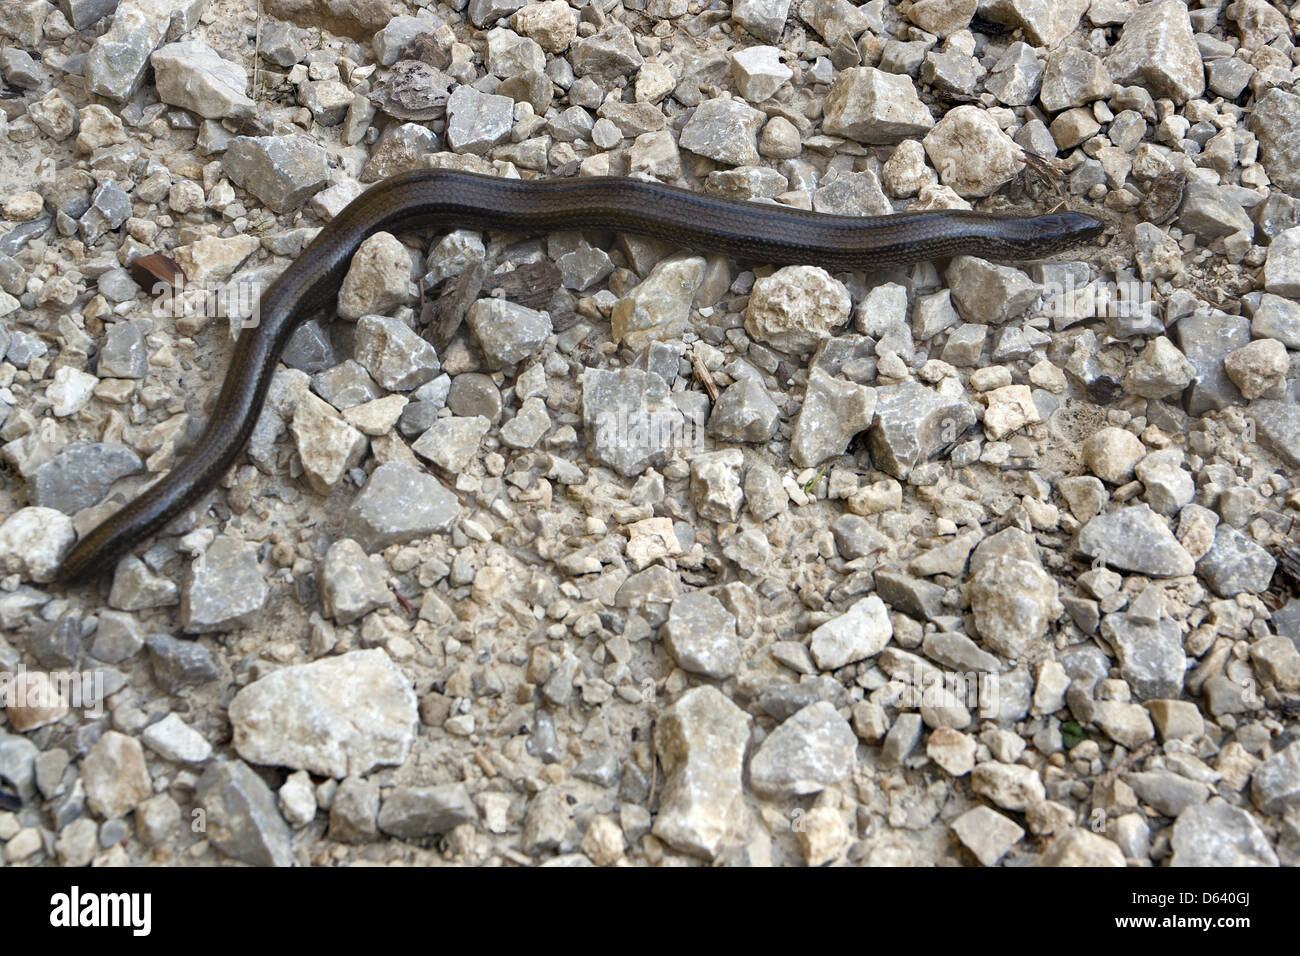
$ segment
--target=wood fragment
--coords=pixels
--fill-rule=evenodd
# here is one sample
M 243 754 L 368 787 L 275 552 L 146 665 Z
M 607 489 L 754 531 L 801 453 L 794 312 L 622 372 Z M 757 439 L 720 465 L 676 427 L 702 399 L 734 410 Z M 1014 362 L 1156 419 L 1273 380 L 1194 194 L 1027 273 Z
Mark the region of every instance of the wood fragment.
M 1140 221 L 1161 225 L 1172 219 L 1182 202 L 1187 176 L 1183 171 L 1178 170 L 1147 181 L 1144 197 L 1137 210 Z
M 555 313 L 552 317 L 552 327 L 554 332 L 558 333 L 562 333 L 577 325 L 583 319 L 579 314 L 571 310 Z
M 181 288 L 185 284 L 186 278 L 179 264 L 173 259 L 160 253 L 153 253 L 134 258 L 128 266 L 129 273 L 138 286 L 147 293 L 155 293 L 159 284 L 168 285 L 174 288 Z
M 716 380 L 700 358 L 696 355 L 692 360 L 693 372 L 708 394 L 711 403 L 716 404 L 719 396 L 719 390 Z
M 415 612 L 412 606 L 408 600 L 398 589 L 396 585 L 391 579 L 386 582 L 389 589 L 394 595 L 399 605 L 408 616 L 414 616 Z
M 559 268 L 548 260 L 526 263 L 509 272 L 495 273 L 486 278 L 485 287 L 487 294 L 507 299 L 511 302 L 533 309 L 545 309 L 560 284 L 562 276 Z
M 439 352 L 444 351 L 466 316 L 470 308 L 482 291 L 486 270 L 482 262 L 476 262 L 467 267 L 463 272 L 444 283 L 441 292 L 422 312 L 422 319 L 429 326 L 428 338 Z

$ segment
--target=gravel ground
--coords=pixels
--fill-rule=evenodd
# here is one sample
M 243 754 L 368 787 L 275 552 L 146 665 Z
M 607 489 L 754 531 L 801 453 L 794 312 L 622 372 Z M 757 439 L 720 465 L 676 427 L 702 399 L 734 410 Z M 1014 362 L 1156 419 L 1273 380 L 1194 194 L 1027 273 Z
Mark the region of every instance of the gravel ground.
M 0 0 L 0 671 L 0 865 L 338 865 L 360 862 L 492 865 L 1292 865 L 1300 860 L 1300 552 L 1294 527 L 1300 496 L 1300 94 L 1300 3 L 1100 0 L 733 0 L 474 0 L 425 6 L 393 0 Z M 353 259 L 333 322 L 312 322 L 291 341 L 245 457 L 199 505 L 92 587 L 48 584 L 71 543 L 168 469 L 201 427 L 251 300 L 351 198 L 386 175 L 431 166 L 512 176 L 639 175 L 725 196 L 856 215 L 922 208 L 1077 209 L 1105 220 L 1105 237 L 1051 263 L 996 264 L 969 257 L 869 274 L 738 262 L 612 234 L 372 236 Z M 178 266 L 187 286 L 160 296 L 140 262 L 156 252 Z

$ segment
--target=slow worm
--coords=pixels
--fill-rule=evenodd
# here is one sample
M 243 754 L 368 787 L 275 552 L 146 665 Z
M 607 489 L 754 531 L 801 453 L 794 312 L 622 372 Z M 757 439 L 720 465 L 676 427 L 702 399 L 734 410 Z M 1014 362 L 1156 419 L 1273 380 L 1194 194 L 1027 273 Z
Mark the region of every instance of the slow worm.
M 254 427 L 282 348 L 302 321 L 329 308 L 355 250 L 371 234 L 443 227 L 536 234 L 556 230 L 615 230 L 663 239 L 684 246 L 762 262 L 816 264 L 833 271 L 902 264 L 962 254 L 998 260 L 1038 259 L 1097 236 L 1104 226 L 1098 219 L 1074 211 L 1027 217 L 949 210 L 862 217 L 819 214 L 785 206 L 725 199 L 647 181 L 619 178 L 584 178 L 524 181 L 446 170 L 421 170 L 393 177 L 369 188 L 320 231 L 308 247 L 262 294 L 259 325 L 240 334 L 225 380 L 204 432 L 170 472 L 78 541 L 62 562 L 56 579 L 69 584 L 109 570 L 133 544 L 153 535 L 213 486 L 235 461 Z

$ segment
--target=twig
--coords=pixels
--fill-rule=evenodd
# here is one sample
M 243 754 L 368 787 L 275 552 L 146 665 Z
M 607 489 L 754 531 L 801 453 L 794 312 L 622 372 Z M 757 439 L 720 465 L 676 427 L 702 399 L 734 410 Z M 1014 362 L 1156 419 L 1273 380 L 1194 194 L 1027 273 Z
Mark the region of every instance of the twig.
M 401 594 L 396 585 L 392 580 L 387 580 L 386 583 L 389 589 L 394 595 L 399 604 L 408 616 L 414 616 L 415 612 L 409 601 Z
M 259 67 L 260 61 L 260 39 L 263 23 L 263 0 L 257 0 L 257 11 L 255 27 L 254 59 L 252 73 L 252 90 L 254 99 L 260 101 L 258 90 Z
M 654 799 L 657 782 L 657 756 L 655 742 L 656 721 L 652 719 L 650 725 L 649 738 L 648 742 L 650 751 L 651 763 L 651 778 L 646 807 L 653 814 Z
M 719 396 L 719 389 L 715 379 L 699 357 L 694 355 L 692 362 L 692 367 L 695 375 L 699 380 L 708 394 L 711 403 L 716 403 Z

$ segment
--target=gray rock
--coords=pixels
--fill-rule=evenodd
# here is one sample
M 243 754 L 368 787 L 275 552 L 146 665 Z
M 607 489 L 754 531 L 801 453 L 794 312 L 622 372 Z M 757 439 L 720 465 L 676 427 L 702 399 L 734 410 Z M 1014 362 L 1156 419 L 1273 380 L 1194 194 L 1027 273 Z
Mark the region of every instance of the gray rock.
M 438 137 L 424 126 L 417 123 L 404 123 L 388 129 L 374 148 L 362 171 L 361 178 L 362 182 L 372 182 L 400 173 L 420 168 L 427 157 L 439 149 Z
M 1044 67 L 1035 54 L 1033 47 L 1021 41 L 1016 41 L 1009 46 L 991 69 L 985 81 L 985 89 L 992 94 L 1004 105 L 1012 107 L 1029 105 L 1037 96 L 1043 76 Z
M 210 651 L 203 645 L 193 641 L 183 641 L 164 634 L 155 634 L 146 640 L 155 681 L 166 691 L 173 694 L 184 688 L 217 679 L 220 675 L 220 670 L 212 659 Z
M 780 477 L 772 467 L 762 462 L 755 462 L 747 467 L 743 480 L 743 491 L 746 505 L 750 514 L 759 521 L 765 521 L 783 512 L 788 508 L 789 497 L 782 484 Z
M 378 826 L 381 831 L 402 839 L 418 839 L 448 833 L 460 824 L 477 822 L 477 811 L 464 784 L 456 783 L 428 787 L 398 786 L 385 794 L 378 816 Z
M 538 353 L 554 330 L 548 314 L 499 299 L 479 299 L 470 309 L 465 321 L 473 333 L 488 362 L 493 368 L 514 365 Z
M 923 134 L 934 126 L 933 116 L 921 101 L 909 76 L 886 72 L 869 67 L 852 67 L 838 73 L 825 101 L 823 127 L 826 133 L 849 138 L 865 144 L 887 144 Z
M 920 72 L 920 81 L 941 93 L 957 96 L 969 96 L 973 94 L 986 71 L 976 58 L 962 53 L 932 51 L 927 54 Z
M 380 793 L 378 784 L 355 776 L 349 776 L 340 783 L 330 805 L 328 837 L 337 842 L 351 844 L 363 844 L 379 839 L 377 820 L 380 809 Z
M 706 686 L 687 691 L 664 713 L 655 732 L 655 747 L 665 772 L 664 790 L 653 826 L 653 834 L 678 849 L 713 859 L 728 840 L 738 840 L 745 817 L 742 783 L 743 762 L 752 719 L 714 687 Z
M 1021 270 L 969 256 L 958 256 L 953 259 L 944 275 L 951 290 L 953 302 L 961 316 L 971 323 L 999 324 L 1022 314 L 1039 299 L 1043 290 Z
M 611 371 L 589 368 L 582 373 L 583 418 L 594 457 L 625 476 L 639 475 L 648 468 L 663 466 L 671 449 L 683 443 L 687 424 L 662 378 L 655 374 L 634 369 Z
M 738 380 L 722 392 L 709 417 L 708 428 L 710 434 L 725 441 L 744 442 L 764 442 L 770 439 L 775 432 L 781 413 L 756 375 Z
M 511 448 L 527 449 L 535 447 L 551 428 L 552 422 L 544 400 L 539 397 L 533 397 L 526 400 L 515 417 L 501 426 L 500 435 L 502 443 Z
M 1249 128 L 1258 137 L 1260 158 L 1273 184 L 1293 196 L 1300 195 L 1300 97 L 1285 88 L 1272 88 L 1258 98 L 1248 121 Z
M 1243 402 L 1241 393 L 1229 378 L 1224 367 L 1224 360 L 1229 353 L 1246 345 L 1251 341 L 1250 324 L 1248 319 L 1213 310 L 1196 312 L 1179 320 L 1175 328 L 1176 342 L 1195 369 L 1195 378 L 1185 399 L 1188 413 L 1195 416 Z
M 83 635 L 80 619 L 68 613 L 56 621 L 39 624 L 31 630 L 27 643 L 27 649 L 44 668 L 65 670 L 78 668 L 81 658 Z
M 281 361 L 290 368 L 309 374 L 317 373 L 337 365 L 338 359 L 327 333 L 319 319 L 309 320 L 298 327 L 291 336 L 281 356 Z
M 887 604 L 911 616 L 931 620 L 943 615 L 942 605 L 945 589 L 937 583 L 891 571 L 876 571 L 875 582 L 877 592 Z
M 119 0 L 59 0 L 58 7 L 75 30 L 80 31 L 113 13 L 117 9 Z
M 1164 521 L 1145 504 L 1126 506 L 1093 518 L 1079 531 L 1078 550 L 1089 557 L 1097 558 L 1114 568 L 1160 577 L 1182 576 L 1193 573 L 1196 563 L 1173 535 Z
M 790 443 L 790 458 L 797 467 L 814 467 L 827 459 L 844 453 L 854 435 L 870 427 L 875 416 L 877 390 L 830 376 L 817 367 L 810 373 L 802 407 L 796 420 Z
M 971 776 L 972 791 L 1004 809 L 1020 812 L 1042 801 L 1045 795 L 1044 786 L 1037 773 L 1032 768 L 1018 764 L 1010 764 L 993 761 L 987 761 L 975 766 Z
M 735 675 L 740 665 L 740 648 L 734 616 L 713 596 L 699 591 L 686 594 L 673 601 L 662 631 L 665 646 L 684 670 L 719 680 L 724 680 Z
M 569 849 L 573 843 L 571 836 L 572 827 L 571 810 L 566 793 L 559 787 L 550 787 L 537 794 L 529 803 L 520 839 L 520 847 L 526 853 L 533 855 Z
M 380 109 L 397 120 L 425 122 L 449 115 L 451 100 L 447 91 L 454 80 L 430 64 L 417 59 L 399 61 L 389 70 L 383 85 L 368 96 L 371 109 Z M 472 135 L 479 121 L 474 114 L 485 105 L 492 112 L 479 115 L 490 124 L 500 123 L 499 104 L 491 104 L 470 94 L 486 97 L 473 87 L 460 87 L 471 92 L 457 99 L 458 120 L 457 137 L 468 132 Z M 338 106 L 342 106 L 346 96 L 347 88 L 337 89 Z M 477 127 L 482 132 L 487 127 Z M 450 136 L 448 144 L 454 145 Z
M 326 151 L 307 136 L 255 137 L 241 136 L 233 138 L 221 160 L 223 170 L 235 184 L 243 188 L 276 213 L 290 212 L 300 206 L 315 193 L 327 185 Z
M 922 650 L 925 655 L 943 666 L 959 671 L 972 671 L 992 673 L 998 673 L 1003 670 L 1003 663 L 996 657 L 983 650 L 964 634 L 952 631 L 935 631 L 926 634 L 922 643 Z
M 1292 227 L 1275 236 L 1269 246 L 1263 270 L 1263 284 L 1268 293 L 1295 298 L 1300 296 L 1300 227 Z
M 50 227 L 54 220 L 52 216 L 46 215 L 14 227 L 0 238 L 0 255 L 11 257 L 20 255 L 30 240 L 42 236 Z M 12 344 L 6 355 L 10 361 L 14 361 L 14 349 Z M 26 333 L 14 332 L 15 342 L 20 334 L 29 339 L 36 339 Z M 39 339 L 27 347 L 34 350 Z M 45 351 L 42 343 L 40 355 Z M 20 367 L 26 367 L 26 360 Z
M 868 433 L 868 443 L 873 461 L 879 468 L 900 479 L 905 479 L 915 466 L 931 459 L 943 449 L 957 441 L 976 421 L 974 409 L 965 401 L 947 397 L 916 382 L 877 388 L 876 421 Z
M 1218 597 L 1231 598 L 1244 592 L 1259 593 L 1268 589 L 1277 563 L 1269 552 L 1235 529 L 1221 522 L 1215 532 L 1214 546 L 1197 562 L 1197 573 Z
M 839 554 L 847 560 L 852 560 L 875 552 L 887 550 L 891 545 L 891 541 L 875 528 L 866 518 L 851 514 L 844 514 L 835 519 L 830 525 Z M 746 498 L 752 498 L 747 487 Z M 753 503 L 751 499 L 750 504 L 752 512 Z
M 398 319 L 376 315 L 366 315 L 357 320 L 355 350 L 356 361 L 365 368 L 377 383 L 388 391 L 405 391 L 417 388 L 436 377 L 441 367 L 434 346 L 420 337 L 405 323 Z
M 1194 233 L 1207 244 L 1215 239 L 1241 232 L 1252 238 L 1254 233 L 1254 224 L 1239 202 L 1235 201 L 1224 188 L 1195 180 L 1187 184 L 1177 223 L 1183 230 Z
M 1250 411 L 1256 425 L 1259 442 L 1292 468 L 1300 468 L 1300 407 L 1293 402 L 1267 399 L 1251 402 Z
M 490 375 L 484 375 L 480 372 L 462 372 L 451 381 L 451 388 L 447 393 L 447 407 L 461 418 L 474 418 L 477 414 L 490 421 L 497 421 L 503 408 L 499 390 Z
M 145 846 L 159 847 L 164 845 L 180 825 L 181 811 L 179 805 L 166 793 L 154 796 L 140 804 L 135 811 L 136 834 Z
M 940 355 L 941 360 L 958 367 L 974 367 L 979 365 L 988 335 L 988 327 L 978 324 L 963 324 L 950 332 Z
M 1138 620 L 1131 614 L 1113 613 L 1105 616 L 1101 623 L 1101 633 L 1118 655 L 1122 676 L 1129 684 L 1137 698 L 1144 700 L 1169 698 L 1176 699 L 1182 691 L 1187 663 L 1181 631 L 1176 621 L 1165 618 L 1153 624 Z
M 826 701 L 839 708 L 849 702 L 843 685 L 832 677 L 826 676 L 805 678 L 800 683 L 771 685 L 763 691 L 758 700 L 759 709 L 777 721 L 784 721 L 799 711 L 817 702 Z M 807 655 L 807 648 L 800 643 L 800 647 Z
M 581 77 L 590 77 L 598 82 L 609 83 L 620 77 L 629 75 L 641 66 L 644 60 L 638 49 L 633 33 L 620 22 L 615 21 L 590 37 L 578 39 L 571 47 L 570 58 L 574 73 Z
M 744 499 L 740 483 L 740 468 L 744 460 L 743 454 L 737 449 L 727 449 L 722 451 L 695 455 L 691 461 L 691 501 L 702 519 L 719 522 L 735 522 Z
M 1004 856 L 1009 849 L 1023 837 L 1025 831 L 1005 816 L 985 806 L 977 806 L 958 817 L 952 824 L 952 830 L 983 866 L 993 866 Z
M 976 626 L 985 644 L 996 653 L 1013 660 L 1024 654 L 1030 643 L 1042 637 L 1055 619 L 1063 612 L 1055 579 L 1046 573 L 1038 563 L 1010 554 L 999 554 L 982 563 L 968 586 L 969 599 Z
M 467 11 L 470 19 L 474 26 L 483 29 L 490 27 L 498 20 L 511 14 L 523 7 L 528 0 L 470 0 Z
M 760 160 L 756 145 L 758 132 L 766 118 L 764 114 L 738 99 L 714 98 L 700 104 L 682 129 L 679 140 L 681 147 L 720 163 L 736 166 L 757 164 Z
M 206 813 L 206 838 L 227 856 L 255 866 L 293 866 L 290 828 L 278 811 L 274 794 L 256 773 L 240 760 L 214 762 L 203 774 L 196 789 L 196 800 Z
M 880 757 L 882 765 L 888 767 L 901 765 L 914 750 L 921 740 L 924 728 L 921 716 L 917 713 L 908 712 L 899 714 L 886 734 L 882 744 Z
M 1111 80 L 1101 60 L 1093 54 L 1081 49 L 1066 46 L 1055 49 L 1049 52 L 1042 77 L 1040 99 L 1044 107 L 1052 114 L 1074 107 L 1086 106 L 1096 100 L 1105 98 L 1110 94 Z
M 1275 754 L 1256 768 L 1251 779 L 1251 797 L 1256 807 L 1268 814 L 1280 814 L 1300 806 L 1300 741 L 1293 741 L 1286 748 Z
M 241 626 L 258 614 L 264 606 L 269 594 L 269 589 L 258 560 L 257 544 L 222 535 L 217 537 L 203 554 L 193 561 L 188 582 L 181 592 L 181 619 L 185 631 L 192 634 L 228 630 Z
M 377 552 L 389 546 L 449 531 L 460 517 L 460 505 L 455 495 L 430 474 L 412 465 L 400 462 L 387 462 L 376 468 L 346 513 L 344 521 L 345 534 L 359 542 L 366 551 Z
M 1192 780 L 1168 770 L 1153 770 L 1144 772 L 1126 774 L 1124 779 L 1133 789 L 1142 802 L 1149 805 L 1165 816 L 1173 818 L 1179 817 L 1186 809 L 1205 803 L 1211 791 L 1206 784 Z
M 1257 338 L 1271 338 L 1279 341 L 1289 349 L 1300 349 L 1300 303 L 1269 293 L 1264 293 L 1254 311 L 1251 324 L 1251 332 Z
M 401 55 L 416 37 L 430 35 L 437 30 L 439 23 L 435 18 L 400 15 L 392 18 L 385 27 L 375 33 L 372 42 L 379 63 L 383 66 L 390 66 L 397 62 Z M 263 46 L 267 42 L 263 37 Z
M 70 515 L 101 500 L 118 479 L 144 471 L 143 464 L 135 453 L 123 445 L 102 443 L 74 442 L 36 471 L 30 490 L 31 505 L 53 508 Z
M 840 173 L 833 177 L 827 176 L 812 194 L 813 210 L 823 213 L 842 215 L 879 215 L 893 212 L 892 205 L 884 193 L 876 173 L 870 169 L 852 173 Z
M 819 33 L 832 49 L 843 42 L 850 42 L 867 29 L 873 29 L 878 34 L 884 32 L 883 16 L 880 10 L 867 3 L 859 7 L 845 0 L 814 0 L 801 4 L 798 8 L 798 17 Z
M 144 637 L 140 623 L 134 616 L 118 611 L 105 609 L 99 612 L 99 623 L 89 652 L 97 660 L 109 663 L 117 663 L 131 658 L 144 647 Z
M 707 268 L 706 260 L 701 257 L 684 254 L 671 256 L 656 263 L 648 276 L 619 299 L 611 313 L 611 336 L 620 343 L 635 350 L 645 349 L 655 341 L 677 339 L 685 329 L 694 297 L 704 278 Z
M 148 358 L 143 333 L 139 325 L 133 322 L 118 322 L 108 326 L 98 360 L 97 371 L 100 377 L 143 379 L 148 371 Z M 101 277 L 101 292 L 103 285 Z
M 151 55 L 150 60 L 155 72 L 158 95 L 162 102 L 188 110 L 208 119 L 253 115 L 254 105 L 245 93 L 247 78 L 244 68 L 238 63 L 224 58 L 205 43 L 196 40 L 163 45 Z
M 589 244 L 585 240 L 578 243 L 576 247 L 558 257 L 555 261 L 561 271 L 562 283 L 565 288 L 580 291 L 586 290 L 607 277 L 614 271 L 615 265 L 606 252 Z
M 1244 60 L 1231 56 L 1225 56 L 1210 61 L 1207 66 L 1207 85 L 1210 91 L 1229 100 L 1235 100 L 1245 89 L 1257 72 L 1256 68 Z
M 130 98 L 143 82 L 149 63 L 149 57 L 166 36 L 175 18 L 188 19 L 187 7 L 196 6 L 191 0 L 121 0 L 117 7 L 112 24 L 94 43 L 86 56 L 84 68 L 87 89 L 91 92 L 121 102 Z M 96 13 L 87 5 L 77 12 L 84 18 Z M 105 15 L 106 11 L 93 18 L 92 22 Z
M 4 76 L 7 83 L 15 88 L 33 90 L 38 89 L 46 79 L 46 70 L 26 51 L 9 45 L 0 54 L 0 71 Z M 70 135 L 72 130 L 67 128 L 66 135 Z
M 88 806 L 98 815 L 109 820 L 124 816 L 152 794 L 152 782 L 146 766 L 142 747 L 136 739 L 110 729 L 103 734 L 81 761 L 81 780 L 85 787 Z
M 489 420 L 481 416 L 469 417 L 452 416 L 438 419 L 411 447 L 412 451 L 433 463 L 447 473 L 455 474 L 465 470 L 478 452 L 482 440 L 492 426 Z
M 377 766 L 399 765 L 404 761 L 414 737 L 417 720 L 417 703 L 410 682 L 378 647 L 282 668 L 244 687 L 228 705 L 236 750 L 249 762 L 310 770 L 315 774 L 340 778 L 354 774 L 363 774 Z
M 1267 838 L 1249 813 L 1215 796 L 1207 803 L 1190 806 L 1180 814 L 1175 822 L 1170 843 L 1173 853 L 1169 865 L 1173 867 L 1211 867 L 1278 866 L 1278 859 Z
M 618 754 L 611 750 L 603 749 L 585 758 L 573 771 L 573 775 L 579 779 L 588 781 L 601 787 L 610 788 L 618 783 L 622 768 Z
M 1187 6 L 1179 0 L 1158 0 L 1139 7 L 1129 18 L 1122 29 L 1119 41 L 1108 54 L 1105 64 L 1112 78 L 1118 83 L 1144 85 L 1154 96 L 1166 96 L 1181 104 L 1202 94 L 1206 84 L 1201 56 L 1194 37 Z
M 452 92 L 446 103 L 447 125 L 446 136 L 448 145 L 457 152 L 481 155 L 508 139 L 512 128 L 514 103 L 509 97 L 483 93 L 469 85 L 461 85 Z
M 823 701 L 805 708 L 782 723 L 761 744 L 750 762 L 750 777 L 753 788 L 761 794 L 774 797 L 788 797 L 818 792 L 841 781 L 851 773 L 856 761 L 857 738 L 850 727 L 831 704 Z
M 110 179 L 105 179 L 92 194 L 90 207 L 80 218 L 79 223 L 81 235 L 88 246 L 109 232 L 118 229 L 132 213 L 132 202 L 123 189 Z
M 212 747 L 203 736 L 183 722 L 177 714 L 171 713 L 161 720 L 145 728 L 141 736 L 144 743 L 162 758 L 173 762 L 195 765 L 204 763 L 212 756 Z
M 275 65 L 287 69 L 302 60 L 306 53 L 305 31 L 289 23 L 268 19 L 262 24 L 259 42 L 259 51 L 262 58 Z
M 890 641 L 893 631 L 886 606 L 879 596 L 873 594 L 856 602 L 844 613 L 817 627 L 810 635 L 809 648 L 817 666 L 823 670 L 835 670 L 845 665 L 877 655 Z
M 342 411 L 382 397 L 383 392 L 376 384 L 364 367 L 354 360 L 349 359 L 339 364 L 316 373 L 311 378 L 311 390 L 338 410 Z
M 348 537 L 331 544 L 321 564 L 319 579 L 323 612 L 340 624 L 347 624 L 359 619 L 376 608 L 391 606 L 395 599 L 388 587 L 384 572 L 373 562 L 357 542 Z
M 1158 512 L 1167 516 L 1175 515 L 1195 498 L 1195 483 L 1190 473 L 1182 467 L 1184 453 L 1177 449 L 1164 449 L 1147 454 L 1136 464 L 1135 473 L 1144 486 L 1146 501 Z
M 775 43 L 781 35 L 791 4 L 790 0 L 736 0 L 731 9 L 731 20 L 757 39 L 766 43 Z

